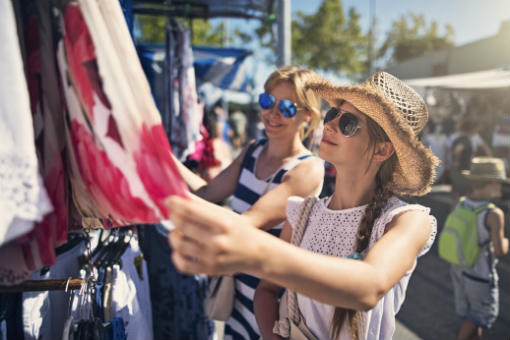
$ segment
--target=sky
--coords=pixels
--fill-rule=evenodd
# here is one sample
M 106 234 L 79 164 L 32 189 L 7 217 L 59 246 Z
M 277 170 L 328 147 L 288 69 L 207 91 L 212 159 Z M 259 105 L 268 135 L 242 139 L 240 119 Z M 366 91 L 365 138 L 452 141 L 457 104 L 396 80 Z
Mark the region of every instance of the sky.
M 410 12 L 424 15 L 428 24 L 433 20 L 438 22 L 440 28 L 444 28 L 444 24 L 451 24 L 455 31 L 455 40 L 457 44 L 463 44 L 474 41 L 496 34 L 502 21 L 510 18 L 510 0 L 504 0 L 341 0 L 345 10 L 354 6 L 361 15 L 361 23 L 366 32 L 369 24 L 369 12 L 370 2 L 374 1 L 375 13 L 378 20 L 377 34 L 382 36 L 390 28 L 393 21 Z M 315 13 L 323 1 L 317 0 L 291 0 L 291 11 L 293 15 L 299 10 L 305 13 Z
M 450 24 L 456 33 L 454 39 L 457 46 L 472 42 L 497 34 L 502 21 L 510 19 L 510 0 L 342 0 L 342 4 L 346 13 L 350 7 L 355 7 L 360 15 L 360 23 L 364 32 L 368 32 L 370 20 L 370 2 L 374 3 L 374 11 L 377 18 L 377 25 L 375 29 L 376 42 L 379 46 L 384 40 L 385 35 L 391 28 L 393 21 L 410 12 L 418 14 L 423 14 L 428 27 L 433 20 L 438 23 L 440 33 L 444 33 L 445 24 Z M 254 56 L 250 62 L 256 75 L 255 81 L 257 85 L 257 90 L 261 90 L 264 80 L 275 67 L 265 65 L 259 61 L 262 57 L 261 53 L 257 51 L 256 42 L 252 42 L 248 48 L 254 49 Z M 316 13 L 323 0 L 291 0 L 291 19 L 295 18 L 298 10 L 308 14 Z M 255 20 L 235 19 L 228 19 L 228 25 L 230 29 L 240 27 L 245 30 L 255 29 L 259 25 Z

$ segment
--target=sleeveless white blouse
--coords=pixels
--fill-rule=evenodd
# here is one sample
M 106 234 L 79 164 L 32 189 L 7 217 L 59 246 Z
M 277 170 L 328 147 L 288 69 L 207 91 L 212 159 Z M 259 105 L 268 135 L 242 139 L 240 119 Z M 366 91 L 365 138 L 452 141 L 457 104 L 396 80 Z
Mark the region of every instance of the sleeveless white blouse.
M 307 227 L 299 247 L 318 253 L 333 256 L 344 257 L 355 252 L 356 237 L 358 228 L 365 211 L 367 205 L 341 210 L 332 210 L 328 208 L 330 198 L 324 198 L 319 200 L 311 210 Z M 413 268 L 380 300 L 374 308 L 364 313 L 364 330 L 362 339 L 391 339 L 395 330 L 395 317 L 405 299 L 405 294 Z M 429 208 L 416 204 L 408 204 L 395 197 L 391 197 L 375 223 L 369 245 L 369 249 L 383 236 L 386 226 L 396 216 L 406 211 L 415 210 L 422 211 L 430 215 L 431 233 L 429 239 L 419 254 L 420 257 L 430 250 L 436 235 L 437 223 L 435 217 L 431 215 Z M 334 312 L 334 306 L 318 302 L 303 295 L 297 294 L 298 305 L 311 331 L 320 339 L 331 339 L 331 322 Z M 303 202 L 303 198 L 292 196 L 287 202 L 287 218 L 292 227 L 297 223 L 299 206 Z M 351 339 L 350 326 L 346 323 L 342 328 L 338 339 Z

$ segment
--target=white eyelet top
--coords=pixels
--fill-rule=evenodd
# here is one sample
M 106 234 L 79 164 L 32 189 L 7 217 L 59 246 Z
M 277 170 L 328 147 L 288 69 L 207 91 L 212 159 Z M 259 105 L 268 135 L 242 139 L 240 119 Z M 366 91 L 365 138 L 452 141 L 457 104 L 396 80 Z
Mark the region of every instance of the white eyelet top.
M 328 208 L 330 198 L 324 198 L 317 201 L 310 213 L 307 227 L 299 247 L 318 253 L 333 256 L 344 257 L 355 252 L 355 248 L 357 231 L 366 209 L 366 205 L 342 210 L 332 210 Z M 395 329 L 395 316 L 404 301 L 407 287 L 413 268 L 383 297 L 373 309 L 365 313 L 364 335 L 362 339 L 391 339 Z M 297 293 L 299 307 L 310 329 L 319 339 L 331 339 L 331 322 L 334 312 L 334 306 L 321 303 Z M 386 225 L 396 216 L 406 211 L 417 210 L 430 214 L 429 208 L 416 204 L 409 204 L 393 196 L 388 201 L 380 216 L 376 221 L 370 239 L 368 250 L 384 235 Z M 287 205 L 287 218 L 292 227 L 296 224 L 298 216 L 299 205 L 303 202 L 303 198 L 293 196 L 289 198 Z M 425 254 L 431 247 L 435 238 L 437 225 L 436 218 L 430 215 L 431 233 L 428 241 L 420 252 L 419 256 Z M 344 339 L 351 339 L 349 327 L 347 323 L 341 330 L 339 338 Z

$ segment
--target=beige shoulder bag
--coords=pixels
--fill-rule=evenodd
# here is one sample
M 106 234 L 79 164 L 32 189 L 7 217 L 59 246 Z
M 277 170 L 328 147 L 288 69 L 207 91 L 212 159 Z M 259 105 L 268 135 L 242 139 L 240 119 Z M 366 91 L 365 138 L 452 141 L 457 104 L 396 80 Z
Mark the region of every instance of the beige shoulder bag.
M 208 317 L 215 320 L 224 321 L 228 320 L 232 312 L 234 301 L 235 286 L 234 277 L 230 275 L 223 275 L 221 276 L 213 277 L 209 283 L 208 292 L 204 304 L 205 311 Z

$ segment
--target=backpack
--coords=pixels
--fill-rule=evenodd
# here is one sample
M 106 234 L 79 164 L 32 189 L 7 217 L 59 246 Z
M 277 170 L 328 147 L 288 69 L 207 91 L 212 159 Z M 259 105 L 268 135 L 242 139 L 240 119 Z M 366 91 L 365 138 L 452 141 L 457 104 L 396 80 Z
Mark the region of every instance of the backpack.
M 441 258 L 448 262 L 461 267 L 472 267 L 478 258 L 483 247 L 491 241 L 489 240 L 483 244 L 479 244 L 478 233 L 478 215 L 485 210 L 495 208 L 494 204 L 490 203 L 473 210 L 464 206 L 465 197 L 460 199 L 458 207 L 449 214 L 446 220 L 444 227 L 439 236 L 438 252 Z

